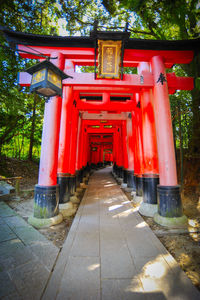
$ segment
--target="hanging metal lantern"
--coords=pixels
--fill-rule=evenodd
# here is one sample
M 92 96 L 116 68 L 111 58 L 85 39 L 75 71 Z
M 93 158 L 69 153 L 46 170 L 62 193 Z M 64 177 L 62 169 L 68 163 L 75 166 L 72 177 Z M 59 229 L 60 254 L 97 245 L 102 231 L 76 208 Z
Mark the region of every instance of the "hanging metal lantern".
M 27 69 L 26 72 L 27 72 L 32 75 L 32 78 L 30 87 L 30 91 L 32 92 L 36 92 L 36 93 L 46 97 L 50 97 L 55 96 L 57 95 L 62 96 L 62 80 L 68 78 L 72 78 L 72 77 L 66 74 L 48 60 L 46 60 L 33 66 Z

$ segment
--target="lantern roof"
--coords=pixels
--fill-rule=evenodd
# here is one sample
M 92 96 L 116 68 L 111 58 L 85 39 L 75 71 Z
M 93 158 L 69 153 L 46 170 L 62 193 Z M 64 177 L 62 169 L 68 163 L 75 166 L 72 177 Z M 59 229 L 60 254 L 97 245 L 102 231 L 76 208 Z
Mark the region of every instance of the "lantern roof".
M 0 29 L 4 34 L 8 42 L 13 46 L 20 44 L 25 45 L 49 46 L 66 47 L 89 48 L 95 48 L 96 38 L 96 33 L 91 32 L 91 36 L 60 36 L 42 35 L 13 31 L 1 26 L 0 25 Z M 129 38 L 127 31 L 126 33 L 125 31 L 126 39 L 125 49 L 130 49 L 153 50 L 186 50 L 199 51 L 200 47 L 200 38 L 185 40 L 157 40 Z M 101 32 L 97 31 L 99 37 L 101 36 L 103 40 L 105 36 L 109 36 L 105 32 Z M 119 32 L 113 31 L 113 37 L 117 38 L 121 35 Z
M 40 69 L 45 68 L 46 68 L 50 69 L 56 73 L 63 79 L 70 78 L 68 77 L 73 78 L 73 77 L 68 75 L 61 70 L 56 66 L 48 60 L 45 60 L 45 61 L 38 63 L 31 67 L 27 69 L 26 68 L 26 72 L 27 72 L 32 75 L 34 73 L 40 68 Z

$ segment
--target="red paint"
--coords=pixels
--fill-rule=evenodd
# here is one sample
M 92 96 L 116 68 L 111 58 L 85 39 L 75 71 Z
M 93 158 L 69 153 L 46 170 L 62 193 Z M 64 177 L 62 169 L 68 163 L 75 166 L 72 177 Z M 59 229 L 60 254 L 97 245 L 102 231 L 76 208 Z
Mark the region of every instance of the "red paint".
M 128 160 L 128 164 L 127 169 L 130 170 L 134 170 L 134 141 L 133 132 L 132 123 L 132 119 L 133 118 L 128 117 L 127 122 L 127 150 Z M 131 114 L 129 115 L 132 117 Z
M 158 163 L 157 146 L 156 139 L 155 124 L 153 107 L 152 90 L 142 89 L 141 94 L 141 99 L 140 103 L 142 114 L 142 124 L 143 148 L 144 156 L 143 173 L 146 174 L 158 174 L 159 172 L 158 167 Z M 141 63 L 139 66 L 138 70 L 139 74 L 143 71 L 149 71 L 150 67 L 148 63 Z
M 164 60 L 167 67 L 176 63 L 182 64 L 183 63 L 190 63 L 194 57 L 193 51 L 163 50 L 153 50 L 131 49 L 124 49 L 124 63 L 129 66 L 134 63 L 134 66 L 136 66 L 136 63 L 143 62 L 151 60 L 153 56 L 163 56 Z M 57 51 L 61 53 L 69 59 L 72 60 L 76 63 L 76 60 L 82 59 L 87 60 L 90 64 L 92 59 L 94 64 L 94 55 L 95 49 L 91 48 L 61 47 L 47 47 L 41 46 L 43 47 L 31 45 L 30 47 L 43 54 L 49 56 L 54 52 Z M 23 53 L 19 51 L 20 55 L 25 58 L 39 58 L 36 51 L 36 55 L 32 55 L 25 53 Z M 23 45 L 18 45 L 18 49 L 28 51 L 30 52 L 30 48 Z M 78 65 L 78 60 L 77 63 Z
M 59 145 L 58 166 L 58 173 L 69 173 L 69 160 L 70 146 L 71 128 L 72 112 L 72 108 L 73 92 L 71 87 L 64 87 L 63 90 L 63 99 L 61 117 L 61 123 L 60 134 Z
M 162 85 L 158 80 L 161 73 L 166 77 L 166 74 L 164 65 L 163 58 L 159 56 L 156 56 L 152 58 L 151 64 L 153 72 L 154 80 L 154 95 L 153 93 L 154 101 L 154 108 L 156 131 L 157 137 L 158 157 L 159 165 L 160 181 L 160 185 L 172 186 L 177 185 L 177 179 L 176 166 L 174 146 L 173 138 L 172 125 L 171 117 L 170 106 L 167 83 L 165 81 Z
M 43 128 L 41 150 L 40 163 L 38 184 L 44 186 L 51 186 L 57 184 L 57 173 L 58 157 L 58 153 L 59 135 L 60 125 L 61 107 L 62 101 L 60 97 L 52 97 L 45 105 L 44 121 Z M 51 61 L 55 64 L 61 69 L 65 68 L 64 67 L 64 60 L 63 56 L 59 53 L 52 53 L 52 56 L 58 56 L 58 59 Z

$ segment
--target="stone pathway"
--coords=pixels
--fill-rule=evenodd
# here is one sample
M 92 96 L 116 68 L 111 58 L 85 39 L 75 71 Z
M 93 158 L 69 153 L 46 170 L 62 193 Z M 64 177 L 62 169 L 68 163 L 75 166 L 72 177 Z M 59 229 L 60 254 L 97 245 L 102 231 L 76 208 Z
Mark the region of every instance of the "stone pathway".
M 67 238 L 64 244 L 42 299 L 77 300 L 96 300 L 101 299 L 106 300 L 147 299 L 160 300 L 168 299 L 193 300 L 200 299 L 200 294 L 173 258 L 164 247 L 138 213 L 132 206 L 114 180 L 110 173 L 111 169 L 107 168 L 96 172 L 90 178 L 89 185 L 75 218 Z
M 11 299 L 16 300 L 20 299 L 27 300 L 35 300 L 40 299 L 42 294 L 45 289 L 49 277 L 57 257 L 59 253 L 59 249 L 50 242 L 47 239 L 31 226 L 29 225 L 8 206 L 4 202 L 0 202 L 0 299 Z
M 200 294 L 173 258 L 164 247 L 138 213 L 132 206 L 114 180 L 110 173 L 111 169 L 107 168 L 96 172 L 91 176 L 88 188 L 81 203 L 69 233 L 61 251 L 36 230 L 28 224 L 3 202 L 0 202 L 0 299 L 27 300 L 35 300 L 40 299 L 51 300 L 55 299 L 64 300 L 125 300 L 129 299 L 156 300 L 168 299 L 179 300 L 193 300 L 200 299 Z

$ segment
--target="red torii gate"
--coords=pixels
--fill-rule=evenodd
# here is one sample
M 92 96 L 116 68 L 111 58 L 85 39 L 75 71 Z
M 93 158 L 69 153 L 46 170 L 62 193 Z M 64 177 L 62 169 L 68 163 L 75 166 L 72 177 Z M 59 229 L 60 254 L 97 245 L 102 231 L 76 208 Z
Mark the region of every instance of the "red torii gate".
M 178 77 L 173 73 L 166 74 L 165 68 L 170 68 L 175 64 L 183 64 L 192 62 L 195 49 L 199 48 L 199 39 L 187 41 L 160 41 L 132 39 L 128 38 L 124 47 L 123 66 L 137 67 L 138 74 L 124 74 L 122 79 L 96 79 L 92 73 L 75 73 L 75 66 L 92 66 L 97 64 L 98 49 L 96 49 L 94 37 L 57 37 L 28 34 L 4 30 L 5 35 L 9 42 L 16 44 L 20 55 L 25 58 L 41 59 L 38 53 L 51 57 L 58 57 L 51 61 L 74 78 L 63 80 L 63 97 L 52 97 L 45 105 L 45 110 L 40 163 L 39 179 L 35 189 L 35 204 L 34 217 L 41 219 L 51 218 L 58 215 L 58 187 L 60 187 L 60 202 L 67 202 L 78 186 L 84 175 L 88 170 L 90 159 L 90 149 L 93 145 L 91 135 L 112 135 L 113 167 L 114 174 L 123 179 L 129 190 L 136 190 L 136 195 L 144 198 L 139 210 L 142 214 L 152 216 L 157 210 L 157 190 L 158 192 L 158 211 L 153 218 L 159 223 L 167 225 L 174 221 L 178 223 L 185 222 L 185 216 L 183 216 L 180 195 L 180 188 L 177 182 L 176 166 L 172 130 L 169 96 L 177 90 L 193 90 L 193 78 Z M 26 73 L 19 73 L 19 83 L 23 86 L 30 86 L 31 76 Z M 103 36 L 109 35 L 109 40 L 113 33 L 101 32 Z M 95 157 L 95 163 L 99 162 Z M 103 137 L 101 143 L 105 141 Z M 21 51 L 33 52 L 26 53 Z

